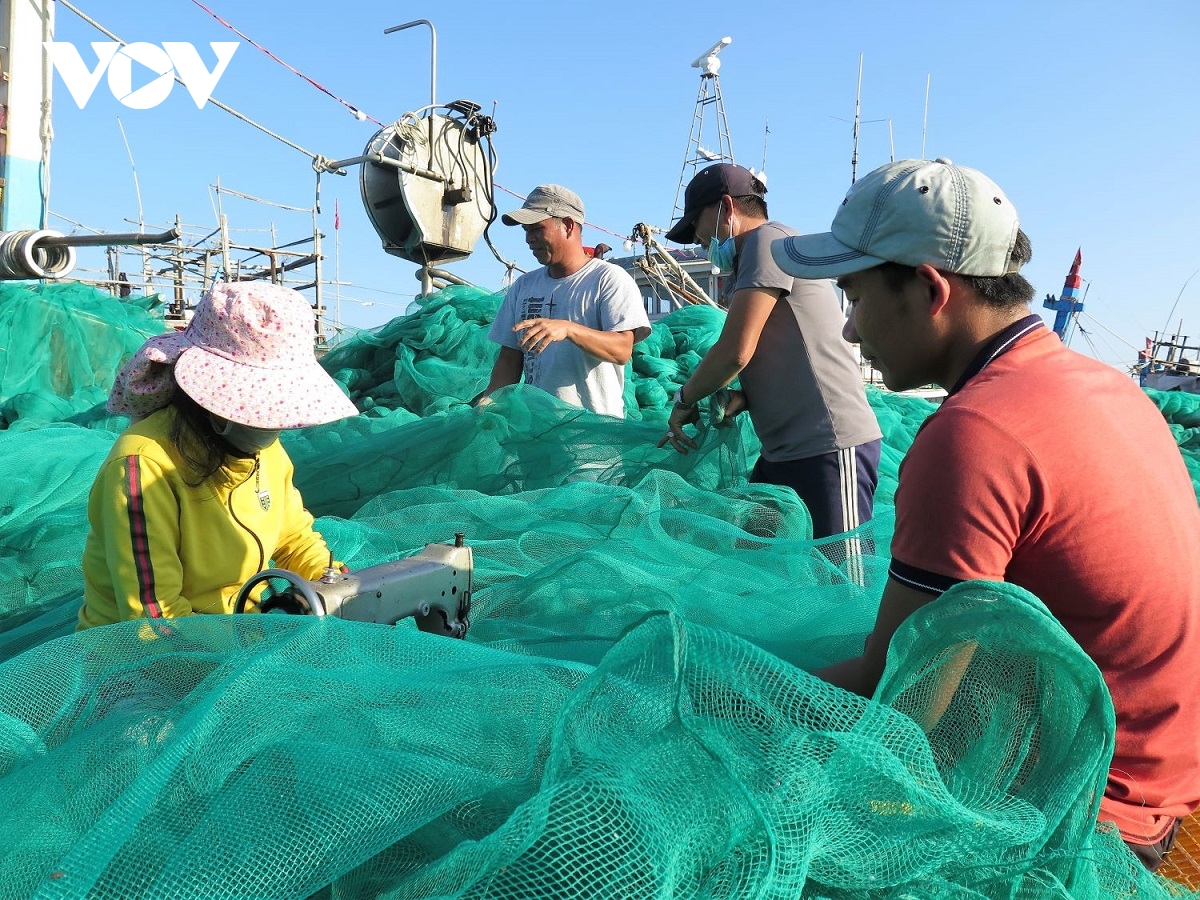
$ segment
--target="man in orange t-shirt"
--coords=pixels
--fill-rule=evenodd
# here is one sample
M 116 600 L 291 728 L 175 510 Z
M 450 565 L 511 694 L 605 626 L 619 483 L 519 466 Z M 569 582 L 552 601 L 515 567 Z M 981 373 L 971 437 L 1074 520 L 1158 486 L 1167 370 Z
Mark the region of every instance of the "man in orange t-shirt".
M 894 391 L 938 383 L 949 395 L 919 431 L 900 469 L 891 564 L 875 627 L 863 654 L 818 673 L 832 682 L 869 696 L 879 682 L 892 634 L 911 613 L 957 583 L 969 580 L 1008 581 L 1037 595 L 1098 666 L 1110 691 L 1116 716 L 1115 749 L 1099 817 L 1116 824 L 1124 841 L 1153 872 L 1172 842 L 1180 820 L 1200 804 L 1200 509 L 1178 447 L 1158 410 L 1133 382 L 1113 369 L 1067 349 L 1028 307 L 1035 290 L 1018 272 L 1032 252 L 1009 199 L 986 175 L 945 161 L 906 160 L 882 166 L 851 187 L 827 234 L 788 237 L 772 246 L 778 265 L 799 278 L 837 277 L 850 306 L 844 337 L 857 344 Z M 1154 510 L 1132 522 L 1131 510 Z

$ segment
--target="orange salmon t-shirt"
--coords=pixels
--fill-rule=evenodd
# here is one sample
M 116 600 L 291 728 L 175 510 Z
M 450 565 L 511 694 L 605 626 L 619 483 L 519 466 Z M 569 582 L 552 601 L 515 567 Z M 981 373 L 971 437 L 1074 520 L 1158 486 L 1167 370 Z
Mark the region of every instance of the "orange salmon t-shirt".
M 1114 369 L 1065 348 L 1052 330 L 1033 325 L 954 390 L 922 427 L 901 466 L 897 492 L 892 574 L 903 582 L 943 590 L 956 581 L 987 580 L 1015 583 L 1039 597 L 1101 670 L 1117 713 L 1115 750 L 1099 818 L 1115 822 L 1124 838 L 1134 843 L 1155 844 L 1173 823 L 1200 805 L 1200 505 L 1175 440 L 1161 413 L 1135 383 Z

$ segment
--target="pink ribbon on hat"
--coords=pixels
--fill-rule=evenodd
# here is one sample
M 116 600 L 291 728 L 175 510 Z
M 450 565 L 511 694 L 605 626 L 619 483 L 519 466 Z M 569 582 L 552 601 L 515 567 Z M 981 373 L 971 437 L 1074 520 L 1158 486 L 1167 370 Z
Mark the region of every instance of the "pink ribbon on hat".
M 168 405 L 177 387 L 174 376 L 174 367 L 181 354 L 193 344 L 184 331 L 150 337 L 119 371 L 107 403 L 109 413 L 142 418 Z

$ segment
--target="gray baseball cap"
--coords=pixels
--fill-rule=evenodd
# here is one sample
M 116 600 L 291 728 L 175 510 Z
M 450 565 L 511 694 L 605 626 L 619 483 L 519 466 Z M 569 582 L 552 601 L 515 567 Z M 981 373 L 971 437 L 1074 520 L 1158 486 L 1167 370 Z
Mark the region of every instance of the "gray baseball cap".
M 927 263 L 942 271 L 971 276 L 1001 276 L 1014 271 L 1009 260 L 1020 227 L 1015 207 L 992 180 L 977 170 L 954 165 L 949 159 L 909 160 L 881 165 L 852 186 L 833 220 L 830 232 L 781 238 L 771 243 L 774 260 L 787 274 L 806 279 L 834 278 L 890 262 L 916 266 Z
M 585 217 L 583 202 L 577 194 L 562 186 L 554 184 L 536 186 L 528 196 L 520 209 L 501 215 L 502 222 L 506 225 L 529 225 L 551 218 L 569 218 L 582 225 Z

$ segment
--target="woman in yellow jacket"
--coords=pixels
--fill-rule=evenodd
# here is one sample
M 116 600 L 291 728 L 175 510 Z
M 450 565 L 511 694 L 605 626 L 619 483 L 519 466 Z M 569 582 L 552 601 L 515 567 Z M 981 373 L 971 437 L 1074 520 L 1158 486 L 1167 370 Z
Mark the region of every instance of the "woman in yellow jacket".
M 170 618 L 198 613 L 229 613 L 240 586 L 255 573 L 272 565 L 293 570 L 304 578 L 317 579 L 329 563 L 330 553 L 292 482 L 292 463 L 277 439 L 282 430 L 329 422 L 356 414 L 356 408 L 318 364 L 313 351 L 314 317 L 308 301 L 295 291 L 267 283 L 218 284 L 200 302 L 186 331 L 151 338 L 120 372 L 108 403 L 109 411 L 132 416 L 133 424 L 119 437 L 95 480 L 89 499 L 89 530 L 83 560 L 85 588 L 78 629 L 134 618 Z

